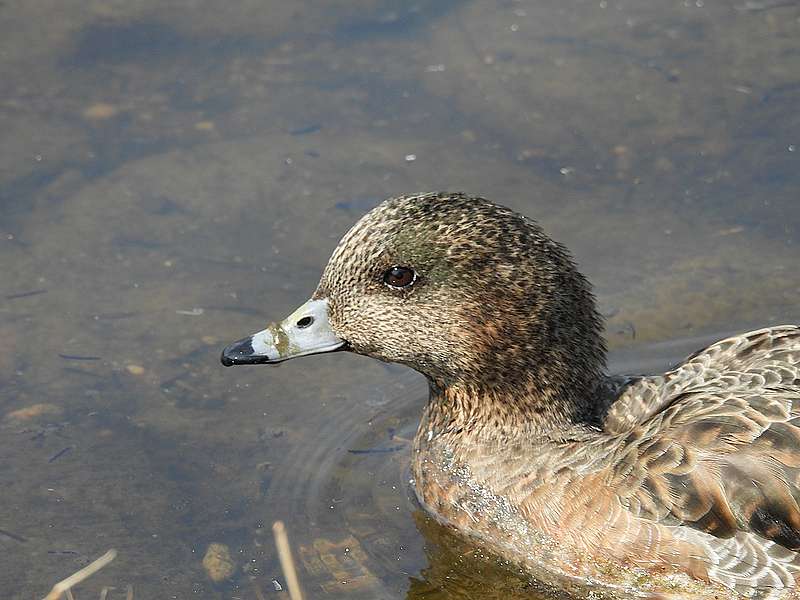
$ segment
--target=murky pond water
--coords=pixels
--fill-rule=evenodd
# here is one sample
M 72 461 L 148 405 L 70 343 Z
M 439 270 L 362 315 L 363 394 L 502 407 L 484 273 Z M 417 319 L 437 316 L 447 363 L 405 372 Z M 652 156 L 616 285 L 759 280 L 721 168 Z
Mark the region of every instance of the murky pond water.
M 362 213 L 390 194 L 437 189 L 466 190 L 506 204 L 531 216 L 570 248 L 594 284 L 604 313 L 615 371 L 659 370 L 722 333 L 800 319 L 800 5 L 770 0 L 639 2 L 634 0 L 455 2 L 229 2 L 42 2 L 0 2 L 0 485 L 0 588 L 5 599 L 41 598 L 53 583 L 113 546 L 119 558 L 76 591 L 81 600 L 115 585 L 108 598 L 124 597 L 129 584 L 138 598 L 279 598 L 275 583 L 285 586 L 271 538 L 272 521 L 286 520 L 306 591 L 311 598 L 537 598 L 530 584 L 428 521 L 412 501 L 408 481 L 409 444 L 425 394 L 424 381 L 406 370 L 343 354 L 316 357 L 275 368 L 225 369 L 217 362 L 221 345 L 282 316 L 309 296 L 337 239 Z M 228 545 L 234 565 L 231 576 L 214 584 L 201 563 L 212 542 Z

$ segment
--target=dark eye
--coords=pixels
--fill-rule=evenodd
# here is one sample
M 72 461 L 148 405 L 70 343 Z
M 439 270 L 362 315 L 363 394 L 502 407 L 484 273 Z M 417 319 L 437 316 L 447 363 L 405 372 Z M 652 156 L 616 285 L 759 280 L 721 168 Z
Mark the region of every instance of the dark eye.
M 383 280 L 385 284 L 393 288 L 405 288 L 413 284 L 417 278 L 416 272 L 411 268 L 400 266 L 394 266 L 385 271 L 383 276 Z

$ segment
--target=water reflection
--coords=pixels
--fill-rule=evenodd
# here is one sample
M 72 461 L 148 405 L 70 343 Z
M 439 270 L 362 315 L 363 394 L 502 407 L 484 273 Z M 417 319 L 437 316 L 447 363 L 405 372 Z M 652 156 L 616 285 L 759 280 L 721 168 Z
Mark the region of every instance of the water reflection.
M 484 554 L 482 550 L 460 538 L 421 511 L 417 511 L 414 516 L 418 528 L 428 542 L 425 549 L 428 563 L 418 576 L 411 577 L 407 600 L 426 599 L 442 600 L 478 598 L 519 600 L 535 598 L 565 598 L 556 590 L 546 590 L 534 582 L 530 581 L 521 573 L 516 573 L 513 566 L 493 556 Z

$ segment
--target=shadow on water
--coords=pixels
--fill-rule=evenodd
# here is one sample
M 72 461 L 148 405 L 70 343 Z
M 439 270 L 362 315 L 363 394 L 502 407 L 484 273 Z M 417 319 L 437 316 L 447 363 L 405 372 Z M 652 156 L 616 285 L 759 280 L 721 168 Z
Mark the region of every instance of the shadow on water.
M 2 596 L 18 600 L 43 596 L 53 583 L 115 546 L 119 558 L 76 591 L 82 600 L 111 585 L 110 599 L 132 584 L 136 598 L 275 598 L 284 583 L 268 527 L 276 518 L 286 521 L 304 583 L 312 598 L 530 598 L 544 595 L 510 567 L 446 532 L 419 511 L 408 483 L 409 446 L 426 393 L 423 380 L 403 369 L 348 355 L 323 356 L 271 368 L 225 370 L 217 363 L 221 345 L 286 314 L 309 296 L 336 241 L 359 216 L 387 196 L 421 190 L 460 189 L 490 197 L 536 219 L 569 248 L 595 285 L 616 372 L 657 372 L 722 333 L 797 320 L 800 158 L 798 7 L 792 2 L 642 4 L 638 2 L 425 2 L 412 5 L 381 0 L 292 3 L 236 1 L 221 10 L 214 2 L 177 3 L 58 4 L 33 1 L 0 6 L 0 301 L 0 537 Z M 231 556 L 210 567 L 202 561 L 211 543 L 224 544 Z

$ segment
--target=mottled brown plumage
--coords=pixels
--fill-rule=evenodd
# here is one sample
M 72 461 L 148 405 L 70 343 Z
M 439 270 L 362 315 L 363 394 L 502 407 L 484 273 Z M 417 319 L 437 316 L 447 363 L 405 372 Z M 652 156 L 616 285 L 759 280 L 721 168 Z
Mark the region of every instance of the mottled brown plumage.
M 506 208 L 461 194 L 426 194 L 388 200 L 363 217 L 343 238 L 326 268 L 314 298 L 327 300 L 330 328 L 352 351 L 416 368 L 430 380 L 430 395 L 414 444 L 412 468 L 419 501 L 438 518 L 522 566 L 547 585 L 600 597 L 695 598 L 793 598 L 800 561 L 800 330 L 793 325 L 766 329 L 717 342 L 662 376 L 623 379 L 605 377 L 601 325 L 588 284 L 578 272 L 565 248 L 549 239 L 535 223 Z M 397 264 L 414 269 L 419 278 L 409 287 L 395 290 L 384 283 L 383 273 Z

